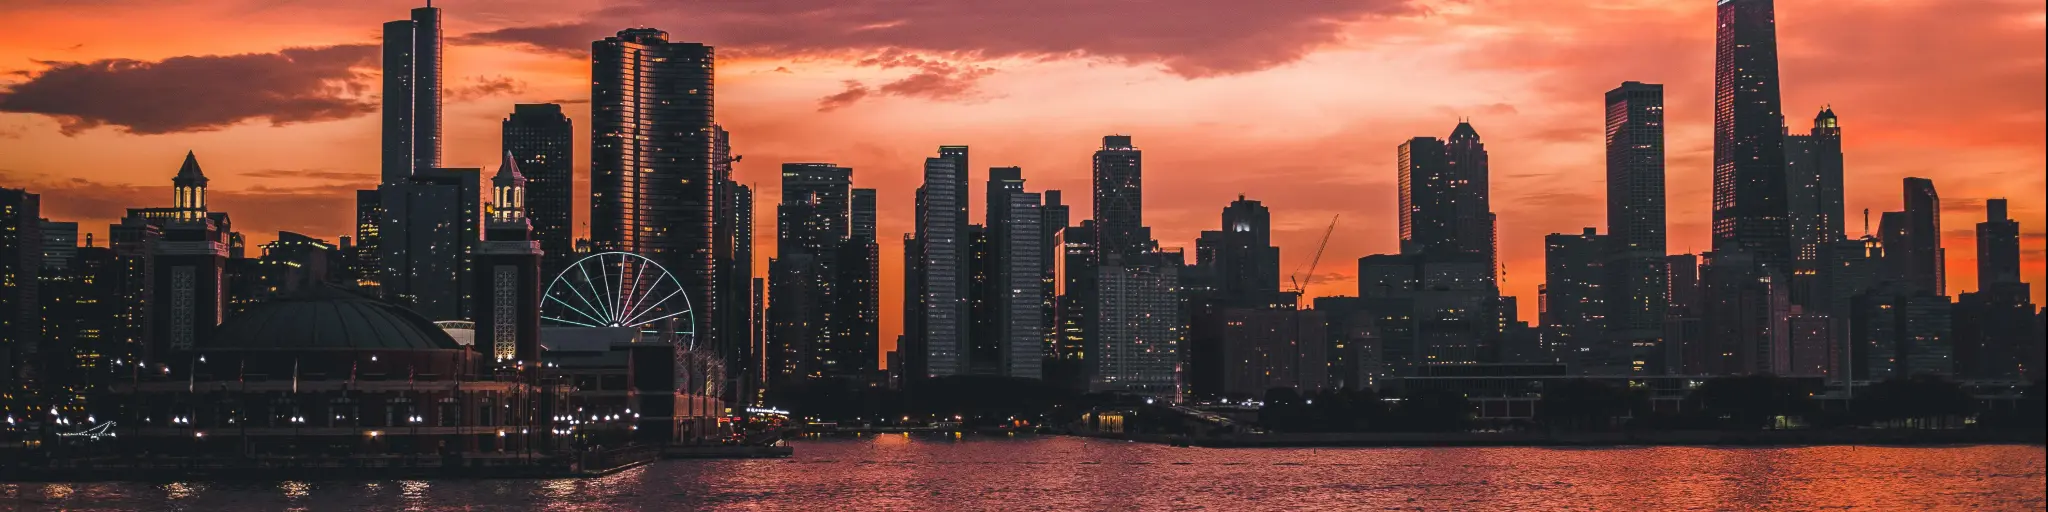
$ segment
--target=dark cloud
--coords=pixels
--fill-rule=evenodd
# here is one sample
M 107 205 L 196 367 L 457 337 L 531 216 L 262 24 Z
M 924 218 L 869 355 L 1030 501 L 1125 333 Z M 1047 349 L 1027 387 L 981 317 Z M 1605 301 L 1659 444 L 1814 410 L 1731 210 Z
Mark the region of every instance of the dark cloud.
M 968 100 L 977 98 L 976 87 L 981 79 L 994 73 L 995 69 L 963 63 L 956 63 L 893 49 L 867 56 L 854 62 L 858 65 L 886 69 L 910 68 L 918 70 L 913 74 L 872 89 L 857 81 L 848 81 L 846 90 L 820 100 L 820 111 L 828 111 L 844 107 L 872 95 L 884 95 L 944 101 Z
M 48 115 L 59 121 L 63 133 L 70 135 L 107 124 L 133 134 L 152 134 L 217 130 L 251 119 L 265 119 L 275 126 L 350 118 L 375 112 L 379 105 L 368 95 L 378 58 L 375 45 L 342 45 L 325 47 L 285 49 L 275 53 L 175 57 L 153 62 L 117 58 L 87 62 L 45 62 L 48 68 L 30 75 L 26 81 L 0 88 L 0 111 Z
M 786 57 L 796 55 L 847 54 L 863 55 L 893 49 L 973 60 L 1009 58 L 1041 59 L 1088 58 L 1137 65 L 1157 65 L 1184 77 L 1214 76 L 1261 70 L 1293 62 L 1322 46 L 1342 42 L 1344 25 L 1368 19 L 1425 14 L 1426 10 L 1410 0 L 1271 0 L 1253 3 L 1228 0 L 1023 0 L 935 2 L 916 0 L 768 0 L 743 2 L 700 0 L 624 1 L 576 22 L 495 30 L 454 37 L 457 44 L 495 44 L 584 57 L 592 41 L 609 35 L 613 27 L 656 26 L 684 39 L 716 45 L 724 56 Z
M 822 112 L 831 111 L 851 105 L 865 98 L 871 94 L 871 90 L 861 82 L 848 80 L 844 82 L 845 89 L 841 92 L 820 99 L 818 110 Z
M 514 95 L 524 92 L 526 86 L 525 82 L 502 76 L 487 77 L 478 76 L 469 78 L 469 83 L 453 89 L 451 93 L 453 101 L 469 101 L 491 96 Z
M 542 53 L 550 53 L 579 58 L 588 58 L 592 42 L 608 35 L 607 31 L 595 23 L 581 22 L 522 27 L 511 27 L 456 36 L 448 39 L 449 43 L 459 45 L 486 45 L 509 46 Z

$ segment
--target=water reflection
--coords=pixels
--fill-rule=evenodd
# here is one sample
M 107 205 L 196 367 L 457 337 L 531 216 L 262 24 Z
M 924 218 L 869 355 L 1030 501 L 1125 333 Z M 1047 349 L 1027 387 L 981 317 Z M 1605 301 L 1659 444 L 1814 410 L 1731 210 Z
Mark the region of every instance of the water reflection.
M 1068 438 L 966 438 L 885 435 L 800 442 L 796 458 L 781 460 L 667 461 L 596 479 L 442 481 L 122 484 L 0 484 L 0 510 L 184 510 L 234 512 L 260 510 L 587 511 L 693 509 L 946 510 L 1041 509 L 1069 510 L 1150 509 L 1268 510 L 1449 509 L 1742 510 L 1833 507 L 1932 510 L 2041 510 L 2044 506 L 2044 449 L 2025 445 L 1918 448 L 1821 447 L 1770 449 L 1720 448 L 1544 449 L 1540 448 L 1211 450 Z

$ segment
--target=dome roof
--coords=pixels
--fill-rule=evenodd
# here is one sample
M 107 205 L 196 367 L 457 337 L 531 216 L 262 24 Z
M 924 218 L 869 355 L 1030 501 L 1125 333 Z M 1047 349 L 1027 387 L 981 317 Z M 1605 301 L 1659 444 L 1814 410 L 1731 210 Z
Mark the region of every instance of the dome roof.
M 423 317 L 404 308 L 324 285 L 317 285 L 296 295 L 257 305 L 221 324 L 210 339 L 196 348 L 202 350 L 458 350 L 462 348 L 447 333 Z

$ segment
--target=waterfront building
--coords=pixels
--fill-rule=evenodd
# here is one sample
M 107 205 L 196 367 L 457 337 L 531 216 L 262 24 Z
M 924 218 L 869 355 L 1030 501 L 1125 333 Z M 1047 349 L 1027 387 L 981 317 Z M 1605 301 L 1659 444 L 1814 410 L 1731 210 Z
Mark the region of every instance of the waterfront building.
M 1667 372 L 1664 328 L 1669 300 L 1670 271 L 1664 259 L 1666 246 L 1665 125 L 1663 85 L 1626 82 L 1605 94 L 1607 203 L 1606 216 L 1608 246 L 1603 265 L 1607 337 L 1603 342 L 1610 348 L 1606 365 L 1625 363 L 1631 373 L 1661 374 Z
M 620 251 L 645 256 L 675 275 L 693 301 L 692 322 L 703 340 L 724 340 L 718 307 L 724 302 L 716 285 L 715 199 L 714 48 L 706 44 L 670 41 L 666 31 L 634 27 L 593 43 L 591 61 L 591 192 L 590 239 L 597 252 Z

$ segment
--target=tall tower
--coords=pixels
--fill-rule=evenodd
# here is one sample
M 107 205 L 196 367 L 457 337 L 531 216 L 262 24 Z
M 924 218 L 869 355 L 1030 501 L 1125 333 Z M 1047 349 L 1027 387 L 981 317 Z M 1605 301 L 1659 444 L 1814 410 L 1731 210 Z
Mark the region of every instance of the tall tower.
M 439 9 L 428 6 L 412 9 L 410 19 L 384 23 L 383 52 L 383 113 L 382 184 L 399 184 L 418 170 L 439 167 L 441 160 L 441 142 L 442 34 Z
M 842 361 L 836 350 L 834 309 L 837 289 L 838 250 L 849 234 L 851 169 L 827 163 L 792 163 L 783 165 L 782 199 L 778 207 L 777 254 L 771 265 L 769 307 L 771 322 L 769 361 L 771 373 L 786 379 L 834 376 Z
M 733 164 L 738 159 L 732 152 L 730 133 L 715 126 L 713 149 L 713 171 L 716 189 L 714 257 L 721 303 L 716 308 L 720 315 L 715 320 L 722 339 L 713 341 L 726 362 L 728 377 L 750 379 L 728 388 L 740 392 L 757 389 L 766 382 L 760 380 L 759 344 L 752 340 L 763 318 L 755 314 L 754 271 L 754 240 L 753 189 L 732 179 Z
M 1262 300 L 1279 291 L 1279 248 L 1272 246 L 1270 212 L 1261 202 L 1247 199 L 1241 195 L 1222 211 L 1219 237 L 1222 243 L 1217 249 L 1214 272 L 1222 293 L 1229 297 L 1255 296 Z
M 986 294 L 988 319 L 973 318 L 977 324 L 987 322 L 995 345 L 994 370 L 1004 376 L 1035 379 L 1043 379 L 1043 356 L 1045 347 L 1043 214 L 1041 210 L 1041 194 L 1024 191 L 1025 181 L 1018 167 L 991 167 L 988 185 L 988 224 L 986 228 Z
M 1399 145 L 1397 155 L 1399 193 L 1401 249 L 1402 254 L 1420 254 L 1428 248 L 1445 244 L 1454 237 L 1451 219 L 1447 216 L 1449 200 L 1445 188 L 1440 185 L 1446 178 L 1445 148 L 1443 140 L 1432 137 L 1416 137 Z
M 152 344 L 144 355 L 148 360 L 162 362 L 172 352 L 191 349 L 194 345 L 210 337 L 215 327 L 219 325 L 226 310 L 226 295 L 222 285 L 227 253 L 226 234 L 217 227 L 208 213 L 205 196 L 208 181 L 192 153 L 188 152 L 174 180 L 175 207 L 172 216 L 164 222 L 162 239 L 154 245 L 155 282 L 151 292 Z
M 527 216 L 527 181 L 518 166 L 519 158 L 509 151 L 504 154 L 499 170 L 492 180 L 492 206 L 486 222 L 484 243 L 478 248 L 474 268 L 477 275 L 470 281 L 480 289 L 472 293 L 478 303 L 471 313 L 476 336 L 475 350 L 486 353 L 501 364 L 509 366 L 539 365 L 539 351 L 542 242 L 535 240 L 533 227 Z M 533 371 L 522 375 L 539 375 Z
M 1099 231 L 1095 237 L 1098 249 L 1098 261 L 1106 263 L 1120 260 L 1127 264 L 1132 263 L 1148 249 L 1150 235 L 1143 223 L 1142 170 L 1142 152 L 1132 144 L 1132 137 L 1128 135 L 1104 136 L 1102 147 L 1093 154 L 1093 209 Z
M 1784 162 L 1784 145 L 1773 0 L 1721 0 L 1718 7 L 1715 111 L 1713 247 L 1716 252 L 1752 252 L 1754 263 L 1765 268 L 1781 269 L 1790 263 L 1792 246 L 1788 221 L 1787 184 Z
M 849 236 L 841 242 L 834 260 L 837 267 L 834 288 L 837 298 L 834 302 L 832 348 L 835 358 L 830 370 L 837 375 L 859 379 L 870 376 L 878 368 L 880 291 L 879 272 L 879 247 L 876 238 L 876 189 L 856 188 L 851 190 L 849 213 Z
M 1977 225 L 1978 267 L 1979 290 L 1988 290 L 1999 284 L 2021 283 L 2020 264 L 2019 223 L 2008 216 L 2007 200 L 2002 198 L 1986 200 L 1987 220 Z
M 666 31 L 638 27 L 592 43 L 591 240 L 598 250 L 633 252 L 651 259 L 676 275 L 698 311 L 692 312 L 700 339 L 721 339 L 713 320 L 722 301 L 717 295 L 714 258 L 713 89 L 714 48 L 705 44 L 669 41 Z
M 514 159 L 522 176 L 528 181 L 525 214 L 533 229 L 533 238 L 540 243 L 543 253 L 543 274 L 550 275 L 566 267 L 573 252 L 573 146 L 571 138 L 572 123 L 562 112 L 559 104 L 517 104 L 510 115 L 502 121 L 502 146 Z
M 40 240 L 40 196 L 23 189 L 0 188 L 0 389 L 13 389 L 21 374 L 22 366 L 36 354 L 43 328 L 40 301 L 38 297 L 41 261 Z M 0 400 L 0 409 L 14 405 Z
M 1831 109 L 1823 109 L 1816 117 L 1812 128 L 1805 134 L 1787 133 L 1785 137 L 1785 161 L 1788 186 L 1788 209 L 1794 260 L 1802 263 L 1801 268 L 1826 266 L 1818 263 L 1824 245 L 1845 239 L 1844 227 L 1843 166 L 1840 128 L 1836 116 Z
M 959 214 L 966 197 L 965 180 L 960 178 L 956 167 L 965 157 L 964 150 L 957 158 L 948 156 L 942 147 L 941 155 L 926 159 L 919 212 L 920 224 L 916 237 L 922 248 L 921 260 L 923 297 L 920 324 L 923 328 L 921 361 L 925 375 L 906 375 L 910 378 L 963 374 L 966 368 L 968 260 L 965 218 Z
M 1629 347 L 1624 355 L 1633 370 L 1661 373 L 1664 321 L 1671 299 L 1669 289 L 1669 268 L 1665 259 L 1666 237 L 1665 143 L 1663 85 L 1626 82 L 1606 94 L 1607 218 L 1608 231 L 1605 264 L 1606 322 L 1616 348 Z
M 1913 289 L 1939 295 L 1947 295 L 1945 283 L 1945 254 L 1941 246 L 1940 200 L 1932 181 L 1924 178 L 1907 177 L 1903 181 L 1905 213 L 1904 233 L 1907 241 L 1904 253 L 1906 273 L 1904 277 Z
M 1445 165 L 1449 178 L 1446 182 L 1454 240 L 1450 246 L 1459 252 L 1483 256 L 1488 265 L 1486 280 L 1491 287 L 1498 264 L 1495 243 L 1495 220 L 1490 208 L 1490 177 L 1488 155 L 1479 135 L 1469 122 L 1460 122 L 1446 141 Z

